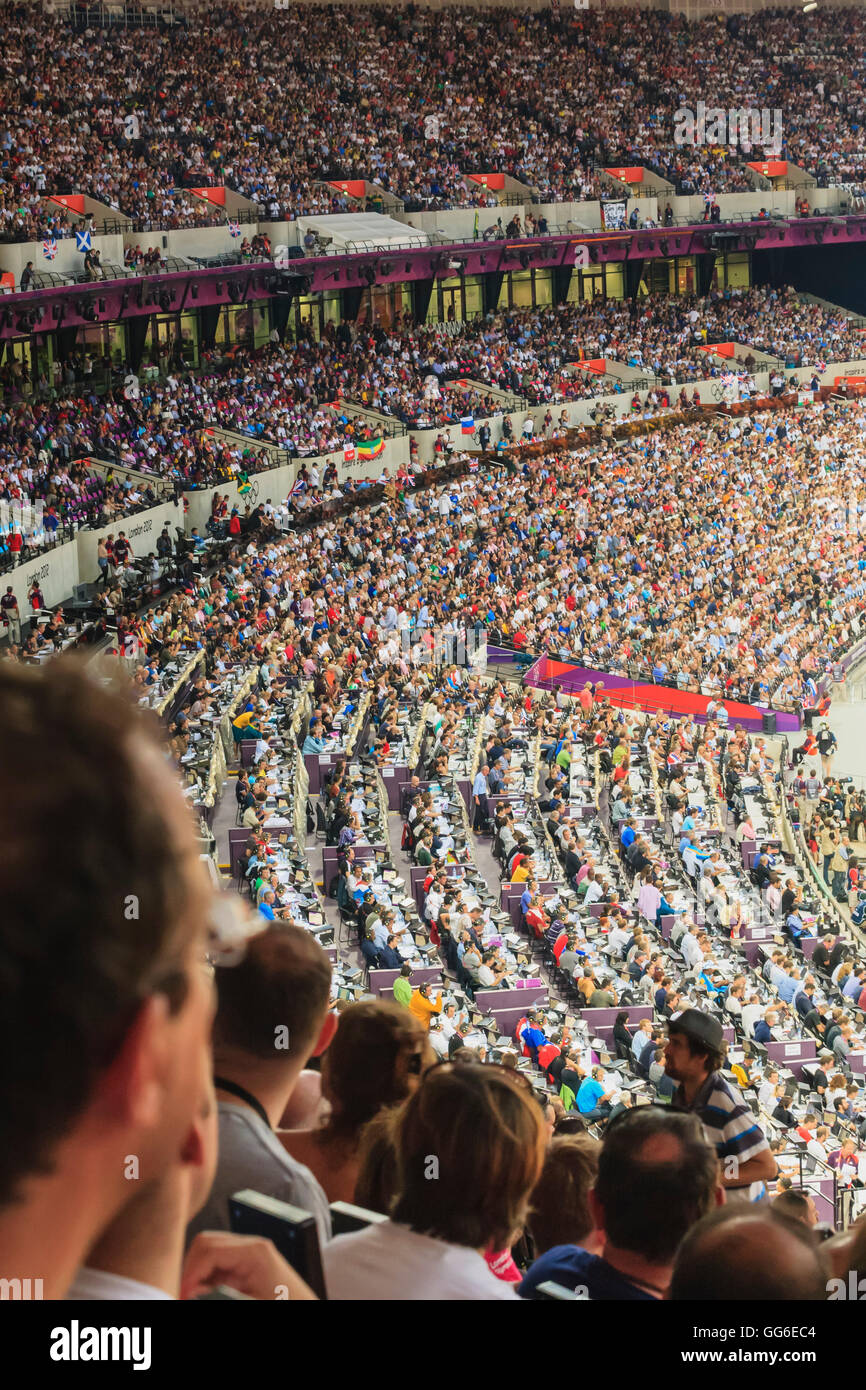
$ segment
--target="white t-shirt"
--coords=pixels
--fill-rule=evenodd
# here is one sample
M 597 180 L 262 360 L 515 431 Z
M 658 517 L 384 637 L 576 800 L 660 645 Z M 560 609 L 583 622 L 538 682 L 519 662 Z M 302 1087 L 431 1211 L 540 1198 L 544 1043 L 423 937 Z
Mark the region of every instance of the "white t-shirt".
M 65 1296 L 67 1301 L 175 1301 L 171 1295 L 156 1287 L 124 1276 L 83 1265 L 78 1271 L 72 1284 Z
M 406 1226 L 388 1221 L 333 1239 L 322 1251 L 325 1280 L 330 1300 L 393 1301 L 472 1301 L 517 1300 L 515 1286 L 497 1278 L 477 1251 L 413 1232 Z

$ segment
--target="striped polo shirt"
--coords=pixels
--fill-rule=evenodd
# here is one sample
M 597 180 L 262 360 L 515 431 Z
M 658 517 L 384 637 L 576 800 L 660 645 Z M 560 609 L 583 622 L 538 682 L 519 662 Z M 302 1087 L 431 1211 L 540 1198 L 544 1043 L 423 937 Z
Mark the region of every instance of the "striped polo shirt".
M 743 1164 L 769 1148 L 766 1138 L 752 1111 L 737 1088 L 730 1085 L 719 1072 L 710 1074 L 690 1105 L 685 1100 L 682 1086 L 678 1087 L 672 1103 L 674 1108 L 696 1114 L 703 1124 L 706 1138 L 716 1149 L 724 1175 L 726 1158 L 736 1157 Z M 745 1197 L 753 1187 L 758 1193 L 764 1184 L 759 1183 L 726 1190 L 740 1191 Z

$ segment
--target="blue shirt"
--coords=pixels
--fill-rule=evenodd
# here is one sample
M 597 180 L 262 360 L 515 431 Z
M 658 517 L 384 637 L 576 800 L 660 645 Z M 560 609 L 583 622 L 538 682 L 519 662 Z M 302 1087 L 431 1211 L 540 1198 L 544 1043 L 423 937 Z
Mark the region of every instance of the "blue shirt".
M 586 1078 L 581 1085 L 577 1097 L 577 1108 L 580 1113 L 587 1114 L 595 1109 L 599 1100 L 604 1094 L 602 1086 L 593 1078 Z
M 520 1297 L 532 1299 L 539 1284 L 551 1281 L 571 1290 L 581 1287 L 586 1288 L 591 1301 L 654 1301 L 651 1294 L 632 1284 L 602 1258 L 574 1245 L 558 1245 L 548 1250 L 533 1263 L 517 1290 Z
M 628 848 L 634 841 L 636 837 L 634 829 L 627 825 L 622 831 L 620 836 L 621 842 L 624 848 Z
M 521 1039 L 527 1047 L 537 1049 L 545 1045 L 547 1041 L 546 1035 L 539 1028 L 527 1023 L 521 1034 Z
M 261 902 L 258 908 L 258 912 L 265 918 L 270 921 L 275 920 L 275 913 L 271 905 L 264 901 Z
M 791 1003 L 800 981 L 786 974 L 778 986 L 778 992 L 781 999 L 787 1003 Z

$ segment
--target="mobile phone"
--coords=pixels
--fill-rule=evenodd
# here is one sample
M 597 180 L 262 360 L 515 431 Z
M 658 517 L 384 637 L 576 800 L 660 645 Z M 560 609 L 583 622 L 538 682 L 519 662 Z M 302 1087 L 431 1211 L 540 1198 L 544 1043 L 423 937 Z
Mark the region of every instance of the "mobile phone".
M 277 1250 L 321 1300 L 327 1299 L 315 1218 L 307 1211 L 255 1191 L 245 1189 L 234 1194 L 229 1200 L 230 1227 L 233 1232 L 266 1237 L 271 1240 Z

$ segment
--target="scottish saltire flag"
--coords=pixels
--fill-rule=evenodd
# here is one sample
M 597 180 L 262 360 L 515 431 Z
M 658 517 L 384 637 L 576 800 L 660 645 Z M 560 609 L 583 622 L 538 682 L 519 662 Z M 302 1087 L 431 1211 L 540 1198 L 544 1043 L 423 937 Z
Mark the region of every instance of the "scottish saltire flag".
M 56 238 L 50 238 L 43 241 L 42 246 L 43 257 L 48 260 L 52 260 L 56 257 L 58 248 Z
M 92 238 L 90 228 L 83 231 L 75 231 L 77 251 L 84 253 L 89 252 L 92 248 Z
M 461 418 L 460 422 L 462 435 L 471 435 L 474 431 L 475 425 L 474 416 L 469 416 Z
M 239 222 L 235 221 L 228 221 L 228 229 L 230 234 L 233 238 L 240 236 L 241 230 Z

